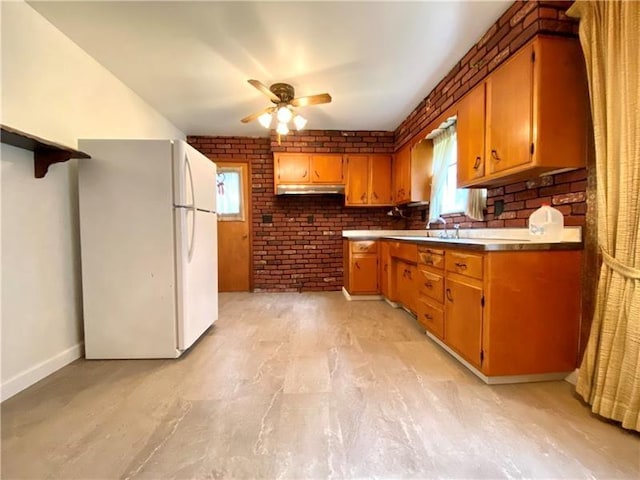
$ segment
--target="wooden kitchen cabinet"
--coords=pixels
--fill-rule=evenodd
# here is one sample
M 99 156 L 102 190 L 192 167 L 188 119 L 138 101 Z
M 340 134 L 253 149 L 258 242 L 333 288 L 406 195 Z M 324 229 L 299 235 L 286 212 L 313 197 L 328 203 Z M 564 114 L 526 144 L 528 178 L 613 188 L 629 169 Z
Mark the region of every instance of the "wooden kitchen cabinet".
M 392 299 L 416 314 L 416 319 L 429 335 L 481 375 L 493 382 L 503 382 L 502 378 L 565 374 L 575 369 L 578 359 L 578 339 L 580 320 L 580 278 L 581 250 L 523 251 L 519 250 L 479 251 L 422 244 L 389 241 L 389 255 L 392 267 L 390 294 L 396 296 Z
M 349 294 L 355 295 L 372 294 L 379 294 L 378 249 L 378 243 L 374 240 L 358 240 L 350 241 L 344 240 L 344 247 L 345 287 Z
M 292 154 L 276 153 L 274 158 L 275 162 L 274 176 L 277 183 L 288 184 L 302 184 L 310 182 L 309 170 L 310 166 L 310 155 L 306 154 Z
M 393 171 L 394 183 L 393 189 L 394 195 L 394 203 L 398 205 L 415 202 L 424 202 L 429 201 L 431 188 L 431 170 L 433 149 L 432 140 L 421 139 L 417 141 L 410 141 L 397 152 L 394 157 Z
M 416 312 L 417 306 L 417 285 L 418 277 L 417 273 L 418 251 L 417 245 L 413 243 L 394 241 L 388 243 L 391 272 L 389 279 L 390 283 L 389 290 L 390 296 L 387 298 L 402 305 L 412 312 Z
M 464 186 L 485 175 L 485 144 L 485 84 L 482 83 L 461 99 L 458 105 L 457 116 L 457 148 L 458 160 L 457 181 L 459 186 Z
M 448 275 L 445 282 L 445 341 L 449 346 L 474 366 L 481 368 L 482 357 L 483 295 L 483 289 L 481 285 L 475 284 L 465 279 Z
M 392 157 L 388 155 L 354 155 L 346 155 L 346 165 L 347 175 L 345 197 L 345 206 L 377 206 L 392 205 Z
M 576 38 L 539 35 L 524 46 L 460 101 L 458 107 L 458 187 L 485 187 L 514 182 L 559 170 L 584 167 L 586 162 L 589 114 L 589 100 L 584 61 L 579 42 Z M 483 88 L 485 93 L 484 140 L 484 155 L 479 154 L 482 103 Z
M 379 266 L 380 270 L 379 274 L 380 282 L 380 290 L 382 295 L 389 300 L 394 301 L 391 289 L 392 280 L 391 275 L 392 270 L 391 265 L 391 259 L 389 251 L 389 242 L 383 240 L 378 242 L 379 246 Z
M 292 153 L 279 152 L 274 154 L 274 186 L 276 193 L 278 184 L 300 185 L 309 184 L 344 184 L 344 163 L 342 154 L 314 154 Z

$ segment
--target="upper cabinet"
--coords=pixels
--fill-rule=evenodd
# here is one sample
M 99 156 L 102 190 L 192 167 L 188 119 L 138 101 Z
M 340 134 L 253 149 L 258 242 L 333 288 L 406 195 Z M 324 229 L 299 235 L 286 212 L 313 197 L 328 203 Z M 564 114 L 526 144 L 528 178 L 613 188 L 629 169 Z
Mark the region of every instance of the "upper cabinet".
M 458 171 L 457 175 L 459 185 L 467 185 L 485 175 L 485 100 L 485 87 L 484 83 L 472 91 L 461 100 L 458 106 L 457 125 Z
M 588 92 L 583 58 L 578 40 L 571 38 L 538 36 L 522 48 L 458 103 L 458 183 L 460 187 L 497 185 L 563 169 L 579 168 L 585 165 L 589 116 Z
M 396 152 L 394 159 L 393 173 L 394 175 L 394 204 L 400 204 L 428 201 L 430 196 L 431 180 L 432 142 L 429 140 L 422 140 L 417 142 L 409 142 Z
M 343 161 L 343 154 L 317 154 L 295 153 L 274 153 L 274 183 L 277 193 L 277 186 L 280 184 L 344 184 Z
M 392 204 L 392 190 L 391 186 L 392 168 L 392 159 L 391 155 L 377 154 L 368 155 L 356 154 L 346 155 L 346 169 L 347 173 L 345 205 L 350 206 L 383 206 Z

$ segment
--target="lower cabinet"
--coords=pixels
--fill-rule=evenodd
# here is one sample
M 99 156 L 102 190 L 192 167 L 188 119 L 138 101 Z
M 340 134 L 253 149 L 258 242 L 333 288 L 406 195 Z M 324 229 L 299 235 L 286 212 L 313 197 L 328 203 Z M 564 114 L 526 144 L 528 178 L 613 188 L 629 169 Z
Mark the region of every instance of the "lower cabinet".
M 483 290 L 481 286 L 471 284 L 463 280 L 447 277 L 445 293 L 445 310 L 446 326 L 444 339 L 449 346 L 469 362 L 480 369 L 482 360 Z
M 350 241 L 346 240 L 343 243 L 344 249 L 345 287 L 348 292 L 355 295 L 362 294 L 379 294 L 378 249 L 378 243 L 374 240 L 366 240 Z
M 459 249 L 434 249 L 423 244 L 411 246 L 407 241 L 397 245 L 390 241 L 389 256 L 393 271 L 385 297 L 401 304 L 414 313 L 420 325 L 479 372 L 488 377 L 538 375 L 573 371 L 577 364 L 580 316 L 580 276 L 581 254 L 580 250 L 501 251 L 481 252 Z

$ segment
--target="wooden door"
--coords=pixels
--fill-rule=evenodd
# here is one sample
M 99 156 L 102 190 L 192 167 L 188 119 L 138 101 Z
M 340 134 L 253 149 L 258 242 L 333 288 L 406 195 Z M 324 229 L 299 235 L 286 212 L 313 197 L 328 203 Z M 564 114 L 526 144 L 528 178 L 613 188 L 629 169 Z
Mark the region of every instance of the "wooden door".
M 380 250 L 379 248 L 380 288 L 381 292 L 384 297 L 391 299 L 391 294 L 390 289 L 392 280 L 391 279 L 391 260 L 389 252 L 389 242 L 385 241 L 379 241 Z
M 459 104 L 457 116 L 457 146 L 458 150 L 457 169 L 457 182 L 459 187 L 465 186 L 469 181 L 485 176 L 485 149 L 484 145 L 485 137 L 485 86 L 483 82 L 462 99 Z
M 375 294 L 379 293 L 378 284 L 378 259 L 377 254 L 353 254 L 351 258 L 350 272 L 351 276 L 350 281 L 351 289 L 350 293 L 355 294 Z
M 310 174 L 309 170 L 310 166 L 309 155 L 305 154 L 277 154 L 275 160 L 275 183 L 301 184 L 310 182 Z
M 483 291 L 481 287 L 457 279 L 447 278 L 445 282 L 445 329 L 444 333 L 446 343 L 469 362 L 480 369 L 481 363 L 480 355 L 482 342 L 482 328 L 483 312 L 482 303 Z
M 389 155 L 373 155 L 369 157 L 370 159 L 370 177 L 369 200 L 369 204 L 374 205 L 390 205 L 393 203 L 392 194 L 392 157 Z
M 532 136 L 532 118 L 533 64 L 532 59 L 533 45 L 524 48 L 488 77 L 486 84 L 487 90 L 487 138 L 485 154 L 488 174 L 499 172 L 529 163 L 531 159 L 530 147 Z
M 317 155 L 315 154 L 311 156 L 311 165 L 310 169 L 311 181 L 313 183 L 319 183 L 340 184 L 344 182 L 343 167 L 343 159 L 342 155 Z
M 394 173 L 394 201 L 396 204 L 409 202 L 411 192 L 410 191 L 411 160 L 410 156 L 411 154 L 409 145 L 407 145 L 397 152 L 395 156 Z
M 369 157 L 365 155 L 349 155 L 347 158 L 347 181 L 345 189 L 345 205 L 366 205 L 368 193 L 367 189 L 368 185 Z
M 249 167 L 247 163 L 224 162 L 218 161 L 217 190 L 218 234 L 218 266 L 219 288 L 220 292 L 239 291 L 249 291 L 251 287 L 250 197 L 249 178 Z

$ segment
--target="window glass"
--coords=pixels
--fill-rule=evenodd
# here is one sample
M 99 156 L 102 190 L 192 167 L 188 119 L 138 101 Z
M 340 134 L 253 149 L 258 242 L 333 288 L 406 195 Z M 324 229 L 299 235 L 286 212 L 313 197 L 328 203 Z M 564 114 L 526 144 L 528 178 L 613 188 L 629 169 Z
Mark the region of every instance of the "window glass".
M 217 178 L 217 210 L 220 220 L 243 220 L 243 193 L 241 172 L 239 168 L 219 168 Z

